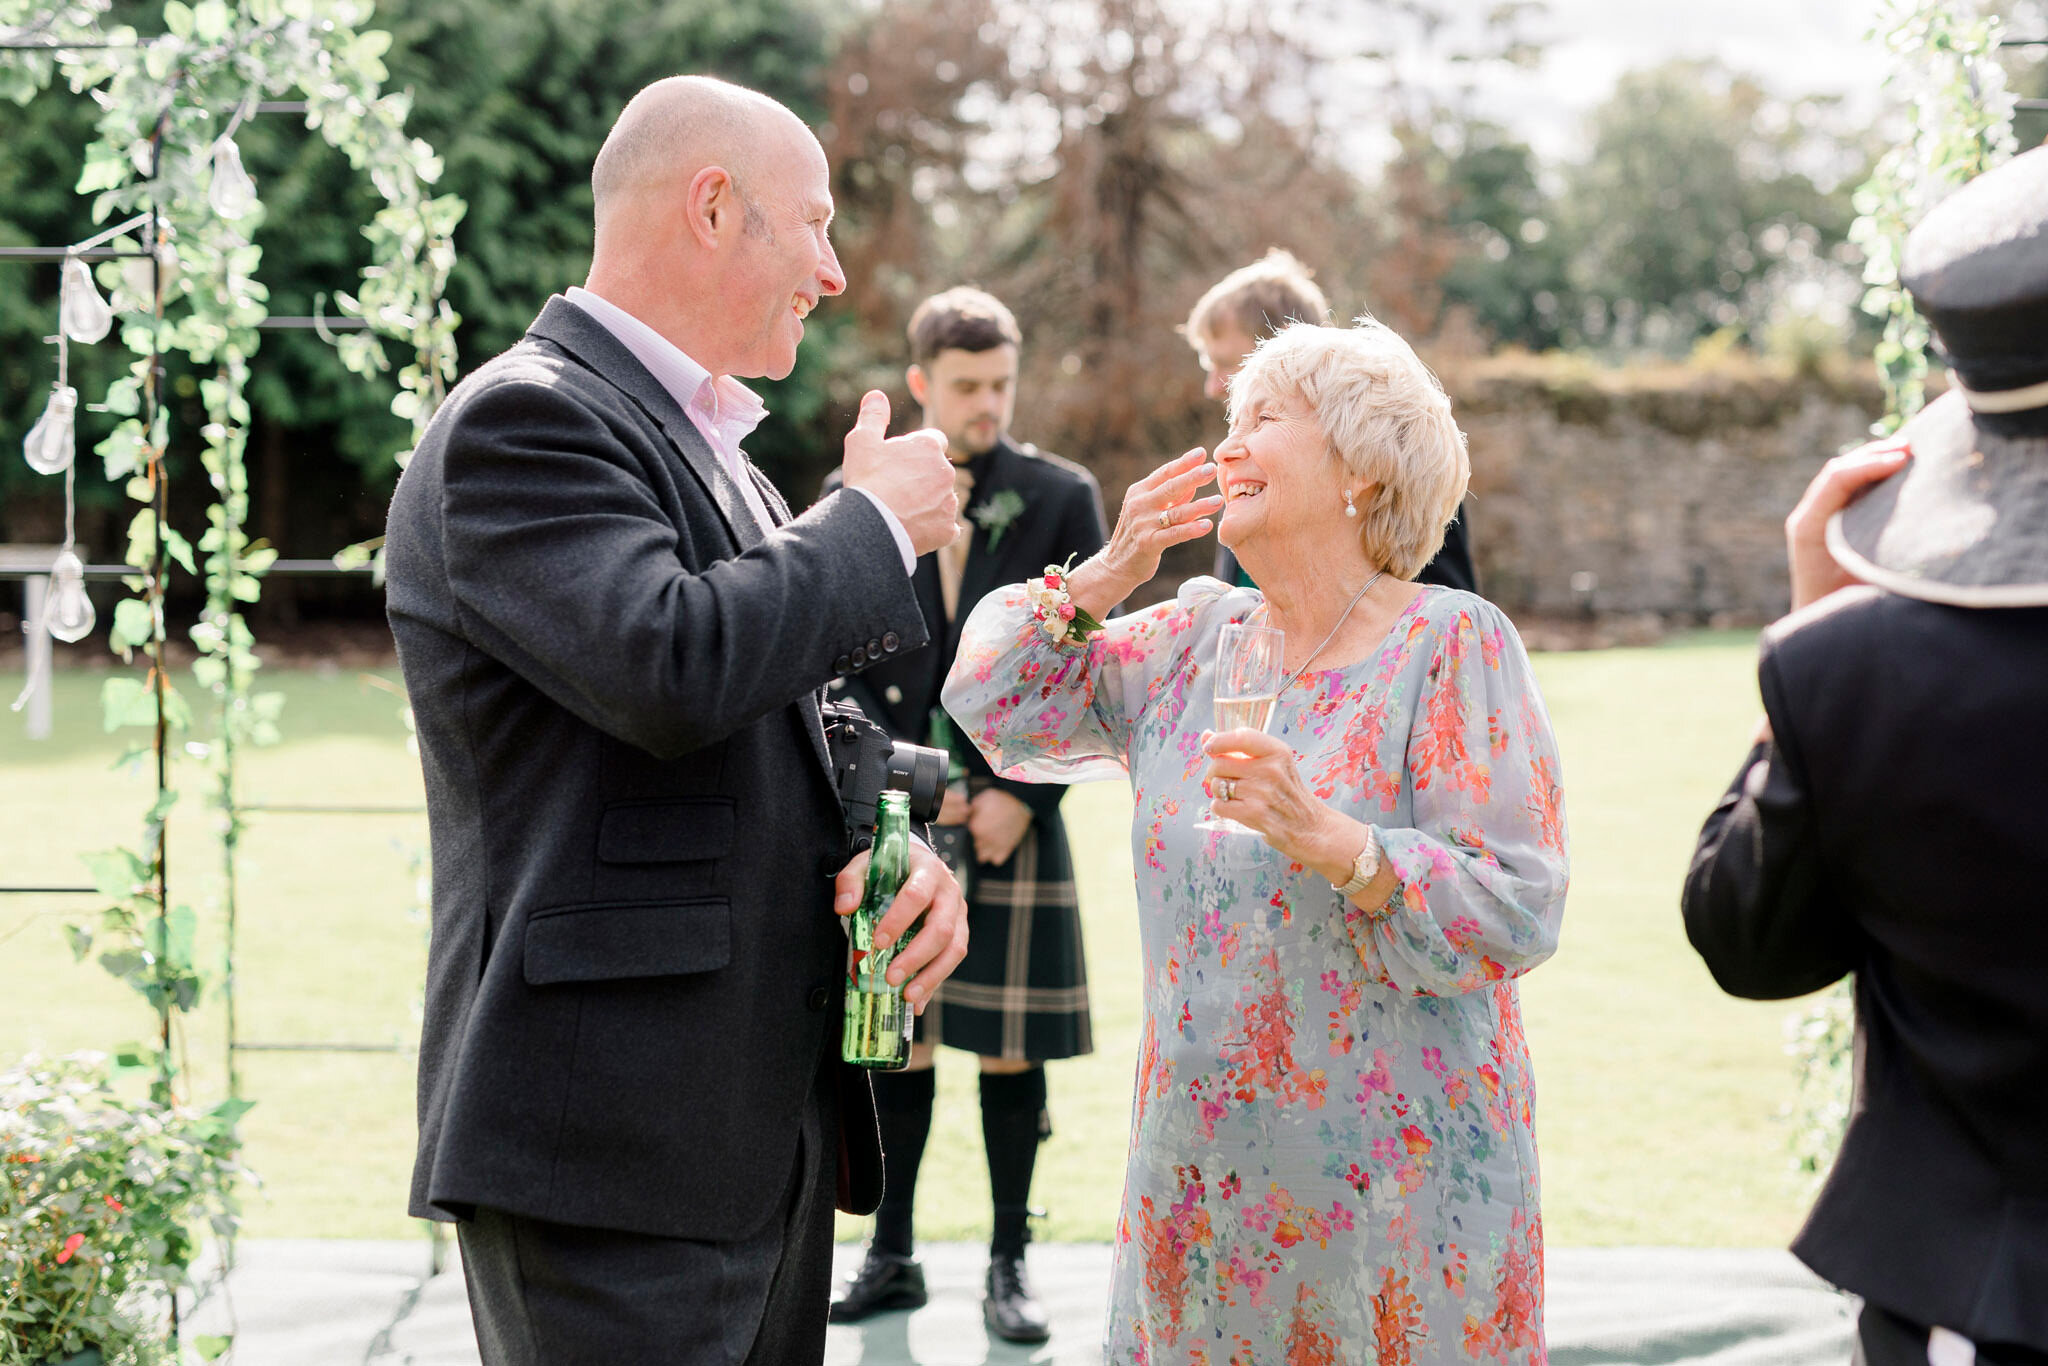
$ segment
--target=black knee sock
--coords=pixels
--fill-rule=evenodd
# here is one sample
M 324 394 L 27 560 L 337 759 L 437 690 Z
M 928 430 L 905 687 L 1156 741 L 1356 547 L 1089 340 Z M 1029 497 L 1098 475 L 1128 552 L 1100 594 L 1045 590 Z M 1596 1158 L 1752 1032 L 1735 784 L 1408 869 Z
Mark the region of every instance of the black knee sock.
M 982 1073 L 979 1079 L 983 1135 L 988 1161 L 994 1218 L 991 1252 L 1020 1255 L 1026 1242 L 1029 1195 L 1038 1145 L 1050 1133 L 1044 1068 L 1036 1067 L 1016 1074 Z
M 935 1089 L 935 1069 L 873 1073 L 872 1078 L 884 1157 L 884 1195 L 876 1217 L 874 1246 L 881 1251 L 907 1257 L 913 1254 L 913 1208 L 916 1182 L 931 1122 Z

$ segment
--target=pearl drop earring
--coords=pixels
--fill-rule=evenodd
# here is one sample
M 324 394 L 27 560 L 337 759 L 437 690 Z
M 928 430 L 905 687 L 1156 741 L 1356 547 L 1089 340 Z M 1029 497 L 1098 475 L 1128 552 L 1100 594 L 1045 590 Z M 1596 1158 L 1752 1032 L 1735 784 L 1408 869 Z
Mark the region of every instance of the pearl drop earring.
M 1345 490 L 1343 494 L 1345 506 L 1345 515 L 1349 518 L 1356 518 L 1358 512 L 1355 504 L 1354 495 L 1350 490 Z

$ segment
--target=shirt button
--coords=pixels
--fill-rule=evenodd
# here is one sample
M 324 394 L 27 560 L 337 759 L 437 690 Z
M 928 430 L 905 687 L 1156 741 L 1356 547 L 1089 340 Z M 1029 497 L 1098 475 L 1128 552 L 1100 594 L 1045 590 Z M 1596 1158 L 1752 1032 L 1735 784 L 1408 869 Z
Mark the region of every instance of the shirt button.
M 885 698 L 891 704 L 899 704 L 902 700 L 903 695 L 899 686 L 891 684 L 885 690 Z
M 901 640 L 899 635 L 894 632 L 888 632 L 882 638 L 882 646 L 886 652 L 893 653 L 900 649 Z
M 823 986 L 815 986 L 810 991 L 807 1002 L 810 1010 L 814 1012 L 823 1012 L 830 1006 L 831 996 L 829 990 Z

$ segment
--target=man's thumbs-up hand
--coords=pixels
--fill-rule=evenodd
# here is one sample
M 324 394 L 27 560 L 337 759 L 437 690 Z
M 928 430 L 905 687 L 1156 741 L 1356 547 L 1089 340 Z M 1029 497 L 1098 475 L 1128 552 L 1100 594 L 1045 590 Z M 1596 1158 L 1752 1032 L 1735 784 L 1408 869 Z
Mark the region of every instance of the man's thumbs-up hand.
M 873 389 L 863 397 L 857 420 L 844 442 L 843 482 L 846 487 L 864 489 L 878 497 L 902 522 L 919 556 L 951 543 L 957 535 L 958 502 L 943 433 L 929 428 L 892 438 L 886 436 L 891 410 L 886 394 Z

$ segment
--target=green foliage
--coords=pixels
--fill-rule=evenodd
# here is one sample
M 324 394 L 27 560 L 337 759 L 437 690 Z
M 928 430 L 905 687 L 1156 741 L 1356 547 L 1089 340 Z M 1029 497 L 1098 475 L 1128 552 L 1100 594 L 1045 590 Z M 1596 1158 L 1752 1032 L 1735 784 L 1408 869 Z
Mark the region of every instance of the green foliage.
M 205 1223 L 218 1237 L 230 1237 L 239 1213 L 233 1194 L 238 1177 L 236 1124 L 247 1105 L 230 1101 L 204 1113 L 156 1100 L 127 1100 L 115 1091 L 104 1055 L 78 1054 L 44 1062 L 32 1057 L 0 1076 L 0 1363 L 25 1366 L 97 1350 L 108 1366 L 146 1366 L 174 1362 L 167 1298 L 186 1284 L 197 1247 L 194 1225 Z
M 1884 333 L 1874 352 L 1886 394 L 1887 413 L 1876 429 L 1882 434 L 1895 430 L 1923 406 L 1930 331 L 1899 283 L 1900 259 L 1909 229 L 1943 196 L 2012 154 L 2016 147 L 2012 124 L 2016 98 L 1995 55 L 2002 24 L 1966 0 L 1887 0 L 1870 37 L 1882 43 L 1893 63 L 1885 83 L 1911 104 L 1912 127 L 1909 139 L 1888 151 L 1853 198 L 1857 215 L 1850 237 L 1865 253 L 1863 311 L 1884 320 Z
M 194 676 L 215 702 L 216 736 L 188 747 L 209 760 L 220 810 L 231 960 L 237 815 L 234 760 L 236 745 L 276 739 L 277 697 L 249 695 L 257 660 L 241 608 L 255 601 L 275 552 L 248 537 L 248 483 L 244 460 L 251 413 L 245 394 L 269 294 L 256 275 L 264 253 L 249 237 L 264 217 L 254 193 L 228 194 L 241 170 L 236 134 L 259 99 L 297 89 L 307 103 L 306 123 L 368 176 L 383 204 L 363 230 L 373 257 L 357 295 L 338 295 L 342 310 L 370 324 L 336 345 L 343 366 L 367 376 L 391 370 L 383 337 L 408 348 L 392 410 L 419 431 L 455 376 L 454 313 L 443 299 L 462 200 L 428 191 L 442 169 L 430 145 L 405 133 L 408 99 L 382 92 L 389 35 L 357 29 L 371 14 L 368 0 L 163 0 L 159 30 L 144 38 L 132 26 L 98 28 L 107 1 L 38 6 L 7 0 L 0 12 L 14 27 L 79 44 L 56 52 L 0 53 L 0 89 L 22 103 L 61 73 L 75 92 L 91 91 L 98 115 L 75 185 L 92 196 L 91 220 L 146 213 L 147 233 L 114 240 L 154 259 L 105 263 L 97 274 L 121 322 L 121 341 L 137 359 L 107 384 L 104 408 L 118 420 L 97 447 L 108 477 L 139 503 L 128 524 L 124 559 L 138 571 L 111 622 L 112 646 L 126 658 L 142 647 L 152 664 L 145 679 L 111 678 L 103 695 L 106 728 L 147 727 L 158 757 L 159 795 L 139 847 L 96 856 L 94 872 L 109 903 L 96 929 L 72 928 L 81 958 L 98 937 L 103 967 L 135 988 L 160 1017 L 154 1094 L 167 1104 L 175 1094 L 174 1019 L 197 1005 L 196 915 L 171 903 L 164 872 L 163 821 L 171 801 L 170 755 L 193 718 L 168 678 L 164 602 L 169 565 L 202 575 L 193 544 L 168 521 L 169 409 L 158 389 L 159 358 L 171 352 L 213 372 L 195 385 L 203 410 L 201 463 L 212 491 L 200 544 L 208 603 L 191 636 L 200 653 Z
M 1757 331 L 1789 283 L 1838 250 L 1852 221 L 1846 186 L 1827 175 L 1854 170 L 1855 144 L 1828 133 L 1834 102 L 1813 97 L 1788 104 L 1772 99 L 1759 85 L 1710 63 L 1683 61 L 1625 75 L 1590 119 L 1592 150 L 1586 161 L 1568 169 L 1561 209 L 1565 234 L 1577 243 L 1573 281 L 1587 305 L 1586 340 L 1626 350 L 1646 347 L 1681 356 L 1700 335 L 1731 325 Z
M 1430 171 L 1444 198 L 1448 223 L 1466 248 L 1446 272 L 1442 283 L 1446 304 L 1470 308 L 1474 319 L 1493 339 L 1542 351 L 1559 347 L 1576 336 L 1579 311 L 1569 275 L 1574 244 L 1554 202 L 1542 191 L 1532 150 L 1498 125 L 1482 121 L 1458 125 L 1455 146 L 1445 153 L 1434 140 L 1423 145 L 1442 160 Z

